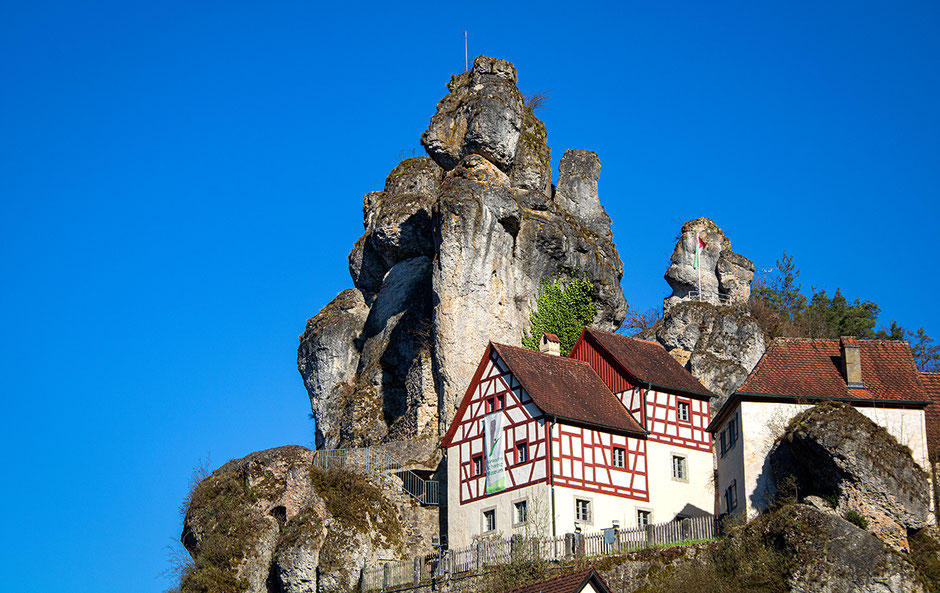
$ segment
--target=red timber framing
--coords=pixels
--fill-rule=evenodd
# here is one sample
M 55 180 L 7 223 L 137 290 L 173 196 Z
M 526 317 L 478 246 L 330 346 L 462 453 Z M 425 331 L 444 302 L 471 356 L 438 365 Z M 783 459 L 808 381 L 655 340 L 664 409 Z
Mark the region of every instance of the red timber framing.
M 648 440 L 707 452 L 711 452 L 711 435 L 706 430 L 709 423 L 709 401 L 652 390 L 642 390 L 645 392 L 646 412 L 649 433 Z M 679 420 L 678 407 L 680 403 L 688 404 L 689 421 Z
M 546 482 L 548 478 L 548 458 L 546 432 L 546 420 L 542 412 L 534 403 L 490 344 L 487 349 L 441 445 L 450 448 L 450 455 L 459 455 L 459 491 L 461 504 L 485 498 L 485 475 L 475 475 L 474 458 L 483 455 L 483 419 L 489 409 L 495 408 L 504 414 L 504 435 L 507 488 L 500 492 L 488 496 L 493 496 L 526 486 Z M 528 460 L 517 464 L 517 444 L 526 443 Z
M 705 430 L 709 421 L 709 398 L 699 395 L 666 392 L 654 390 L 651 385 L 632 376 L 621 363 L 584 331 L 571 351 L 571 358 L 588 362 L 605 383 L 617 396 L 638 423 L 649 432 L 647 440 L 702 451 L 711 451 L 711 435 Z M 689 422 L 678 421 L 678 402 L 689 403 Z
M 644 440 L 610 433 L 603 431 L 557 423 L 552 428 L 553 485 L 647 501 L 649 500 L 646 463 L 646 446 Z M 623 467 L 616 467 L 614 456 L 614 448 L 623 449 Z

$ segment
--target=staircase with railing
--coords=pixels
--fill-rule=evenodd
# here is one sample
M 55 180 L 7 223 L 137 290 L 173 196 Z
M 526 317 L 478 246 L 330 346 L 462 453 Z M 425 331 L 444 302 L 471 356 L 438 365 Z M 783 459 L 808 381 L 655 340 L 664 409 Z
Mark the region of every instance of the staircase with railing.
M 352 471 L 380 477 L 401 488 L 405 492 L 423 505 L 440 506 L 440 490 L 438 481 L 424 479 L 387 452 L 370 447 L 361 448 L 322 450 L 315 451 L 313 464 L 322 469 L 340 469 L 344 471 Z

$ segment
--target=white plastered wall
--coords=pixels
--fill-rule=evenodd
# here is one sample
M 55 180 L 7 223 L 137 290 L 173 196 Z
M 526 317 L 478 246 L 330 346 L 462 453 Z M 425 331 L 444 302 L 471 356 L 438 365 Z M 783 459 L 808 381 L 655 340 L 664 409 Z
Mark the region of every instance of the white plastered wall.
M 727 449 L 725 455 L 721 455 L 721 443 L 720 434 L 727 426 L 729 419 L 741 417 L 741 408 L 740 403 L 726 418 L 724 423 L 720 425 L 715 433 L 714 446 L 718 474 L 716 498 L 716 507 L 714 511 L 716 516 L 727 512 L 725 501 L 725 492 L 732 482 L 737 483 L 738 507 L 731 512 L 741 512 L 746 501 L 745 490 L 745 484 L 744 441 L 741 434 L 741 423 L 738 419 L 738 431 L 737 440 L 733 448 Z
M 653 441 L 647 441 L 647 464 L 650 498 L 650 504 L 653 510 L 652 521 L 656 523 L 671 521 L 681 514 L 688 517 L 714 513 L 714 507 L 714 459 L 711 451 L 699 451 Z M 687 480 L 678 480 L 673 478 L 672 458 L 675 454 L 686 458 Z
M 638 509 L 647 510 L 653 510 L 651 503 L 623 497 L 571 488 L 556 485 L 554 489 L 555 503 L 555 515 L 557 536 L 574 532 L 576 520 L 580 524 L 583 533 L 592 533 L 612 527 L 614 520 L 618 521 L 621 528 L 631 528 L 636 526 Z M 575 503 L 576 499 L 590 500 L 593 517 L 587 522 L 576 519 Z

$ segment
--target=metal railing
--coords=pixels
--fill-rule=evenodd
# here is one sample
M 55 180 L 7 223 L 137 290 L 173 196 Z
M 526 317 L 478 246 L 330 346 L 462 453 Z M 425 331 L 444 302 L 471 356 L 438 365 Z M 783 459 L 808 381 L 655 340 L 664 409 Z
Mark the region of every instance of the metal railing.
M 691 300 L 701 302 L 717 302 L 722 305 L 732 305 L 732 298 L 730 294 L 716 291 L 703 291 L 693 290 L 688 293 L 688 298 Z
M 438 481 L 423 479 L 387 452 L 369 447 L 364 448 L 321 450 L 315 451 L 313 464 L 322 469 L 339 469 L 380 476 L 402 487 L 405 492 L 424 505 L 440 506 L 440 490 Z
M 482 539 L 469 546 L 418 557 L 413 559 L 388 562 L 378 566 L 362 568 L 361 591 L 387 590 L 415 586 L 439 578 L 484 570 L 488 567 L 509 562 L 513 557 L 534 558 L 550 561 L 564 561 L 582 557 L 603 556 L 686 541 L 713 539 L 720 535 L 716 516 L 708 515 L 630 529 L 607 530 L 589 534 L 571 533 L 555 538 L 492 538 Z

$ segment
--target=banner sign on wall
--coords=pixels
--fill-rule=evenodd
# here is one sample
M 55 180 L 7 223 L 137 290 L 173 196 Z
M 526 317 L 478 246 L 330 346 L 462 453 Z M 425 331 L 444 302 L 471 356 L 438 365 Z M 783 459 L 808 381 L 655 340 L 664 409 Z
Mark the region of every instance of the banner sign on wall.
M 484 420 L 484 440 L 486 468 L 485 493 L 489 494 L 505 490 L 505 447 L 503 441 L 503 413 L 498 411 L 485 415 Z

